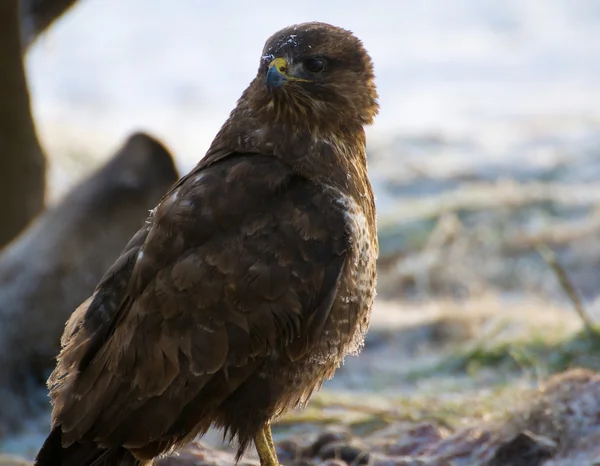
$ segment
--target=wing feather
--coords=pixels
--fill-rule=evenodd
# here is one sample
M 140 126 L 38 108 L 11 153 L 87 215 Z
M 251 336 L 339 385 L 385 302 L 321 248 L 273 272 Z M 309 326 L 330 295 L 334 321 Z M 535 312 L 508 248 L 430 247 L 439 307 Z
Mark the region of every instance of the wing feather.
M 195 421 L 204 430 L 210 422 L 210 413 L 270 355 L 281 351 L 293 360 L 301 357 L 318 340 L 334 300 L 345 261 L 347 245 L 344 218 L 325 193 L 272 157 L 234 154 L 188 175 L 162 200 L 151 219 L 131 241 L 98 286 L 93 296 L 75 312 L 66 327 L 62 351 L 50 382 L 54 406 L 53 423 L 62 425 L 64 446 L 85 439 L 107 447 L 119 445 L 140 449 L 150 441 L 160 441 L 166 434 L 179 436 Z M 182 420 L 182 412 L 193 404 L 196 415 L 207 419 Z

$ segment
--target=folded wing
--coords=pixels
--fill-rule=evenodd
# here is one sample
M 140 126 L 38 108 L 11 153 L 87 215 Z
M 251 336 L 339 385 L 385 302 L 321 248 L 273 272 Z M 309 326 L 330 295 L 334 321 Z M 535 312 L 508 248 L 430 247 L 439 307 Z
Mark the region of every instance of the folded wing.
M 328 195 L 272 157 L 249 154 L 232 154 L 209 166 L 197 168 L 174 187 L 99 284 L 93 296 L 74 313 L 65 329 L 62 352 L 49 382 L 54 405 L 53 424 L 61 426 L 64 446 L 80 441 L 92 441 L 105 448 L 123 445 L 129 448 L 142 448 L 151 441 L 173 443 L 195 422 L 199 432 L 209 427 L 212 411 L 250 375 L 263 359 L 276 352 L 297 360 L 317 342 L 336 294 L 348 247 L 345 220 Z M 201 414 L 194 410 L 196 418 L 182 422 L 186 406 L 204 395 Z

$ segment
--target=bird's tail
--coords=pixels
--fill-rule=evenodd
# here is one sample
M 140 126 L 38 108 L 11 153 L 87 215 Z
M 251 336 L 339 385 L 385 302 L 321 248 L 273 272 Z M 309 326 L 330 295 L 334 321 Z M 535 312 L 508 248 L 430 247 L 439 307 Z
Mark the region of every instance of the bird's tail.
M 64 449 L 62 445 L 62 432 L 60 426 L 55 426 L 43 444 L 34 462 L 34 466 L 142 466 L 143 462 L 137 459 L 126 449 L 122 447 L 112 448 L 107 449 L 99 447 L 92 443 L 75 443 Z

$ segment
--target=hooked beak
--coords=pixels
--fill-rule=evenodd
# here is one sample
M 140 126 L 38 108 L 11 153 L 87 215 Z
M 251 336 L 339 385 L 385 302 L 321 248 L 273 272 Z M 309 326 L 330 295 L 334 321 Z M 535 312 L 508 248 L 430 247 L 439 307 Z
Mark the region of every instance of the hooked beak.
M 296 76 L 295 76 L 292 68 L 284 58 L 275 58 L 269 65 L 266 79 L 268 90 L 271 91 L 276 88 L 280 87 L 289 81 L 309 82 L 311 80 Z
M 275 88 L 282 86 L 288 79 L 289 76 L 287 75 L 288 65 L 286 60 L 282 58 L 276 58 L 270 63 L 267 74 L 267 86 L 270 92 Z

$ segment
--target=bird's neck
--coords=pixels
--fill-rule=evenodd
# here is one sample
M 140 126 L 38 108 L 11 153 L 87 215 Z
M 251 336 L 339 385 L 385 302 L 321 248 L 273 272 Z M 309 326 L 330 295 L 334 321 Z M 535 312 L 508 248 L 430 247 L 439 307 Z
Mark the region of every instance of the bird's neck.
M 352 180 L 366 178 L 365 132 L 361 124 L 339 124 L 316 128 L 311 125 L 290 124 L 286 121 L 265 118 L 264 114 L 237 108 L 230 116 L 219 132 L 207 154 L 210 158 L 212 153 L 255 153 L 275 156 L 284 163 L 289 165 L 299 174 L 310 179 L 332 185 L 344 190 L 350 187 Z
M 366 138 L 362 125 L 333 126 L 317 131 L 297 125 L 292 127 L 277 121 L 268 122 L 258 114 L 237 109 L 233 112 L 215 139 L 205 158 L 209 164 L 211 158 L 218 159 L 231 153 L 253 153 L 273 156 L 293 169 L 298 175 L 308 179 L 324 187 L 331 187 L 345 195 L 353 197 L 365 210 L 365 214 L 374 221 L 375 209 L 372 190 L 367 174 L 366 149 Z

